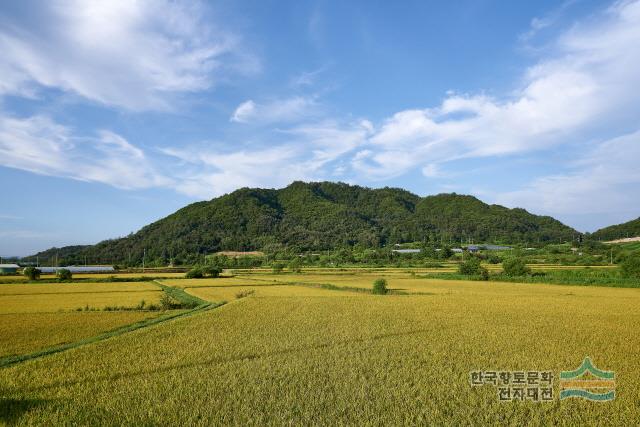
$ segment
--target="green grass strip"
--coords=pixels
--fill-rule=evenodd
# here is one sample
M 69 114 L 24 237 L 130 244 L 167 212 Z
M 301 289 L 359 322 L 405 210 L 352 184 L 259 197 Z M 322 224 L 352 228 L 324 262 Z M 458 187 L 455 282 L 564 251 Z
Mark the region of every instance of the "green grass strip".
M 206 303 L 187 311 L 183 311 L 140 321 L 132 324 L 126 325 L 104 333 L 78 341 L 72 343 L 62 344 L 35 352 L 27 354 L 0 358 L 0 368 L 8 367 L 23 362 L 62 352 L 71 349 L 95 343 L 144 328 L 149 327 L 171 320 L 186 317 L 202 311 L 217 308 L 225 303 Z
M 372 294 L 372 290 L 365 288 L 344 286 L 340 286 L 328 283 L 305 282 L 287 281 L 277 281 L 274 279 L 263 279 L 253 278 L 250 280 L 268 282 L 270 285 L 256 285 L 259 286 L 297 286 L 311 288 L 319 288 L 329 290 L 351 292 L 368 294 Z M 389 289 L 388 295 L 426 295 L 429 293 L 410 293 L 402 291 Z M 249 284 L 248 286 L 253 286 Z
M 158 286 L 169 296 L 174 299 L 178 301 L 182 304 L 187 307 L 194 308 L 203 305 L 209 304 L 209 301 L 204 300 L 196 296 L 190 294 L 186 292 L 181 288 L 176 287 L 168 286 L 164 284 L 159 280 L 153 280 L 153 283 Z
M 489 282 L 506 282 L 526 284 L 544 284 L 555 285 L 578 286 L 588 286 L 618 288 L 640 288 L 640 280 L 615 277 L 591 276 L 577 273 L 565 272 L 547 272 L 544 274 L 511 277 L 503 274 L 490 274 L 489 278 Z M 426 279 L 457 280 L 478 281 L 484 281 L 480 276 L 472 276 L 462 275 L 458 273 L 426 273 L 415 277 Z

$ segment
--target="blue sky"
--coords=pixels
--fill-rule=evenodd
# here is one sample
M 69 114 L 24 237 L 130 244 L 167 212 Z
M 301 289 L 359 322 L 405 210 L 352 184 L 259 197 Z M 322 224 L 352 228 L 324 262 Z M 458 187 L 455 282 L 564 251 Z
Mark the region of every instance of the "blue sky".
M 91 1 L 8 1 L 0 5 L 0 178 L 4 194 L 0 206 L 0 256 L 25 255 L 53 246 L 90 243 L 131 233 L 191 202 L 209 199 L 245 186 L 280 188 L 295 180 L 336 180 L 373 187 L 398 186 L 422 195 L 450 192 L 473 194 L 485 201 L 551 215 L 584 232 L 640 216 L 640 96 L 640 1 L 601 2 L 576 0 L 563 2 L 460 1 L 456 2 L 320 1 Z

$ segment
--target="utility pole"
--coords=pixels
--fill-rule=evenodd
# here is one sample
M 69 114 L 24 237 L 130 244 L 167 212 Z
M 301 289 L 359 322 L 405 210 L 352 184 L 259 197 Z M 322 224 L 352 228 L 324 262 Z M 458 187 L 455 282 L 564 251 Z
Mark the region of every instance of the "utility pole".
M 610 263 L 612 266 L 613 262 L 613 247 L 611 247 L 610 254 Z
M 145 264 L 146 252 L 146 248 L 144 248 L 143 251 L 143 256 L 142 267 L 142 271 L 144 274 Z

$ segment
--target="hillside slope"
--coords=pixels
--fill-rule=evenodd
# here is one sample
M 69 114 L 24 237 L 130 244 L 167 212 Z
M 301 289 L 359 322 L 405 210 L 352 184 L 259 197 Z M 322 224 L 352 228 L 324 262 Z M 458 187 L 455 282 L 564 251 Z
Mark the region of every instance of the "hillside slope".
M 635 237 L 640 236 L 640 218 L 633 220 L 625 223 L 609 226 L 596 231 L 591 235 L 592 239 L 606 241 L 631 237 Z
M 533 215 L 522 209 L 510 209 L 496 205 L 489 205 L 471 196 L 452 194 L 441 194 L 422 198 L 405 190 L 393 188 L 372 189 L 340 183 L 322 182 L 311 183 L 295 182 L 285 188 L 277 190 L 244 188 L 210 201 L 193 203 L 127 237 L 104 241 L 90 247 L 83 247 L 64 261 L 71 262 L 86 256 L 94 262 L 140 262 L 145 249 L 148 260 L 168 261 L 221 250 L 267 250 L 283 245 L 298 251 L 331 249 L 356 245 L 375 247 L 401 242 L 424 241 L 452 242 L 469 239 L 492 242 L 525 242 L 571 240 L 577 232 L 553 218 Z

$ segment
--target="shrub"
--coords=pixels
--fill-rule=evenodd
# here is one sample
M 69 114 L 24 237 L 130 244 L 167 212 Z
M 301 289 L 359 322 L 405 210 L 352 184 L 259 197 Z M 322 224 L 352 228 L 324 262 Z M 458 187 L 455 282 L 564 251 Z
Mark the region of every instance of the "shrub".
M 56 276 L 59 280 L 63 281 L 67 281 L 72 280 L 72 273 L 70 270 L 66 269 L 58 269 L 56 272 Z
M 437 250 L 437 255 L 439 259 L 447 259 L 451 258 L 454 254 L 454 253 L 449 247 L 445 247 L 438 251 Z
M 283 271 L 284 267 L 285 266 L 281 263 L 274 263 L 272 266 L 273 273 L 276 274 L 280 273 Z
M 467 275 L 480 275 L 482 271 L 483 267 L 481 265 L 480 260 L 476 257 L 470 257 L 470 258 L 460 264 L 459 263 L 458 271 L 460 274 Z
M 502 258 L 499 256 L 495 254 L 489 254 L 487 257 L 487 262 L 489 262 L 491 264 L 498 264 L 502 262 Z
M 221 267 L 210 265 L 200 267 L 194 267 L 185 274 L 185 278 L 197 279 L 207 277 L 215 278 L 219 277 L 222 271 Z
M 482 280 L 487 281 L 490 279 L 490 275 L 488 270 L 486 268 L 482 267 L 481 268 L 480 276 Z
M 162 310 L 166 310 L 177 309 L 183 308 L 183 305 L 178 301 L 166 294 L 165 294 L 161 297 L 160 302 L 160 306 Z
M 372 293 L 375 294 L 379 295 L 383 295 L 388 293 L 387 285 L 387 281 L 381 278 L 374 281 L 373 286 Z
M 215 278 L 219 277 L 222 271 L 223 270 L 219 267 L 215 266 L 206 266 L 201 269 L 201 270 L 204 276 Z
M 624 260 L 620 266 L 621 271 L 623 276 L 629 278 L 640 278 L 640 256 L 636 255 L 631 255 Z
M 519 258 L 509 258 L 511 259 L 504 260 L 502 264 L 504 273 L 508 276 L 512 277 L 523 276 L 528 274 L 531 272 L 530 268 L 526 266 L 525 262 Z
M 301 272 L 301 262 L 300 258 L 293 258 L 295 259 L 291 260 L 288 266 L 288 269 L 293 272 L 297 273 Z
M 253 290 L 245 290 L 237 293 L 235 295 L 236 298 L 239 299 L 247 297 L 253 294 L 254 294 L 255 291 Z
M 34 267 L 28 267 L 23 270 L 23 275 L 29 279 L 30 280 L 38 280 L 40 277 L 41 271 L 38 269 Z
M 424 265 L 425 268 L 440 268 L 444 267 L 444 265 L 440 263 L 436 262 L 425 262 Z
M 198 267 L 194 267 L 185 274 L 185 277 L 190 279 L 203 278 L 204 276 L 202 269 Z

